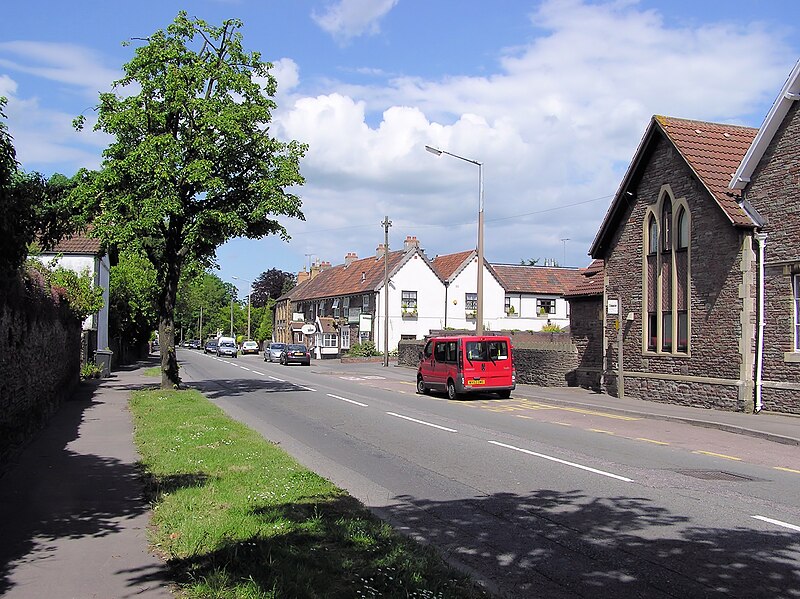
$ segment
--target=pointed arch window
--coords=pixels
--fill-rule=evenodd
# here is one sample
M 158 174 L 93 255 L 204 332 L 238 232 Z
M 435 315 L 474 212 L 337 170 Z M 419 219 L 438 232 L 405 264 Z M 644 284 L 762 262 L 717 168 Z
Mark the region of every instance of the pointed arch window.
M 671 196 L 665 193 L 654 211 L 649 211 L 645 223 L 646 243 L 644 261 L 646 272 L 644 279 L 647 318 L 643 328 L 644 342 L 647 351 L 658 353 L 688 353 L 690 328 L 689 305 L 690 280 L 689 275 L 690 215 L 684 202 L 679 201 L 674 211 Z

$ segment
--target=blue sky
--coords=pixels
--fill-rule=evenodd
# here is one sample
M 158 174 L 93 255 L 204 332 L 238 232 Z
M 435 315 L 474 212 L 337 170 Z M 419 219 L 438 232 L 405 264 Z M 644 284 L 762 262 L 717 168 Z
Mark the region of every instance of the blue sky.
M 0 27 L 0 94 L 8 97 L 7 119 L 24 169 L 71 175 L 80 167 L 96 168 L 108 139 L 94 132 L 74 133 L 69 123 L 82 112 L 91 120 L 99 92 L 107 90 L 133 52 L 120 43 L 167 26 L 181 8 L 216 25 L 226 18 L 242 18 L 245 47 L 273 62 L 279 87 L 272 131 L 281 138 L 303 140 L 311 147 L 301 167 L 307 183 L 300 190 L 306 222 L 286 221 L 292 239 L 233 240 L 217 251 L 222 279 L 252 280 L 271 267 L 297 272 L 315 258 L 339 264 L 350 250 L 368 257 L 383 240 L 381 221 L 386 214 L 393 221 L 389 245 L 399 248 L 407 235 L 415 235 L 430 256 L 476 247 L 477 169 L 473 165 L 423 151 L 427 143 L 484 163 L 487 258 L 493 262 L 518 263 L 521 258 L 553 258 L 568 265 L 587 265 L 587 250 L 652 114 L 759 126 L 800 52 L 800 3 L 793 1 L 694 0 L 633 1 L 523 0 L 222 0 L 110 2 L 106 0 L 28 0 L 8 3 Z

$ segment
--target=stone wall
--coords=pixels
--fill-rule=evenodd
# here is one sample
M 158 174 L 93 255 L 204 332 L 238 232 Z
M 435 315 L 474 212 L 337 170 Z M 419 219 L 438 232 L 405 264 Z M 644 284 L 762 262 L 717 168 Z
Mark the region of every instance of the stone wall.
M 576 346 L 578 364 L 568 382 L 570 386 L 575 386 L 599 391 L 601 387 L 601 377 L 603 369 L 602 359 L 603 327 L 602 302 L 602 296 L 570 297 L 570 331 L 572 342 Z
M 62 401 L 70 395 L 79 381 L 81 345 L 81 323 L 69 314 L 65 307 L 54 306 L 49 297 L 43 297 L 39 291 L 13 288 L 0 296 L 0 466 L 4 463 L 43 426 Z
M 748 199 L 766 221 L 762 231 L 767 235 L 765 251 L 765 289 L 766 317 L 765 321 L 762 401 L 764 410 L 800 413 L 800 354 L 795 339 L 795 307 L 792 295 L 795 277 L 800 276 L 800 204 L 800 152 L 796 143 L 800 135 L 800 102 L 794 102 L 767 149 L 746 190 Z

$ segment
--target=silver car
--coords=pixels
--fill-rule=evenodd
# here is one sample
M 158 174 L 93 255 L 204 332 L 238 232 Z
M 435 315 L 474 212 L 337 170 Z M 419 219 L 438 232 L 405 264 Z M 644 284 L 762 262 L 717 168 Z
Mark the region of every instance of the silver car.
M 280 360 L 281 354 L 286 347 L 286 344 L 282 343 L 270 343 L 266 350 L 264 352 L 264 361 L 275 362 L 279 362 Z

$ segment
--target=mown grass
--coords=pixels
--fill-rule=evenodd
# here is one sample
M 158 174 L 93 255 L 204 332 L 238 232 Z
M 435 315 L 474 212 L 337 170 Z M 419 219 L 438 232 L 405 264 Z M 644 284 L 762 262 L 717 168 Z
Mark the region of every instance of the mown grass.
M 391 527 L 371 515 L 360 503 L 321 477 L 299 465 L 288 454 L 243 425 L 231 419 L 196 391 L 135 391 L 130 404 L 136 421 L 135 438 L 143 459 L 148 495 L 155 509 L 150 540 L 169 562 L 183 596 L 193 598 L 343 598 L 366 597 L 475 598 L 488 596 L 470 580 L 447 567 L 434 551 L 394 532 Z
M 153 377 L 157 378 L 161 376 L 161 368 L 159 367 L 149 367 L 151 368 L 146 368 L 143 373 L 145 377 Z

